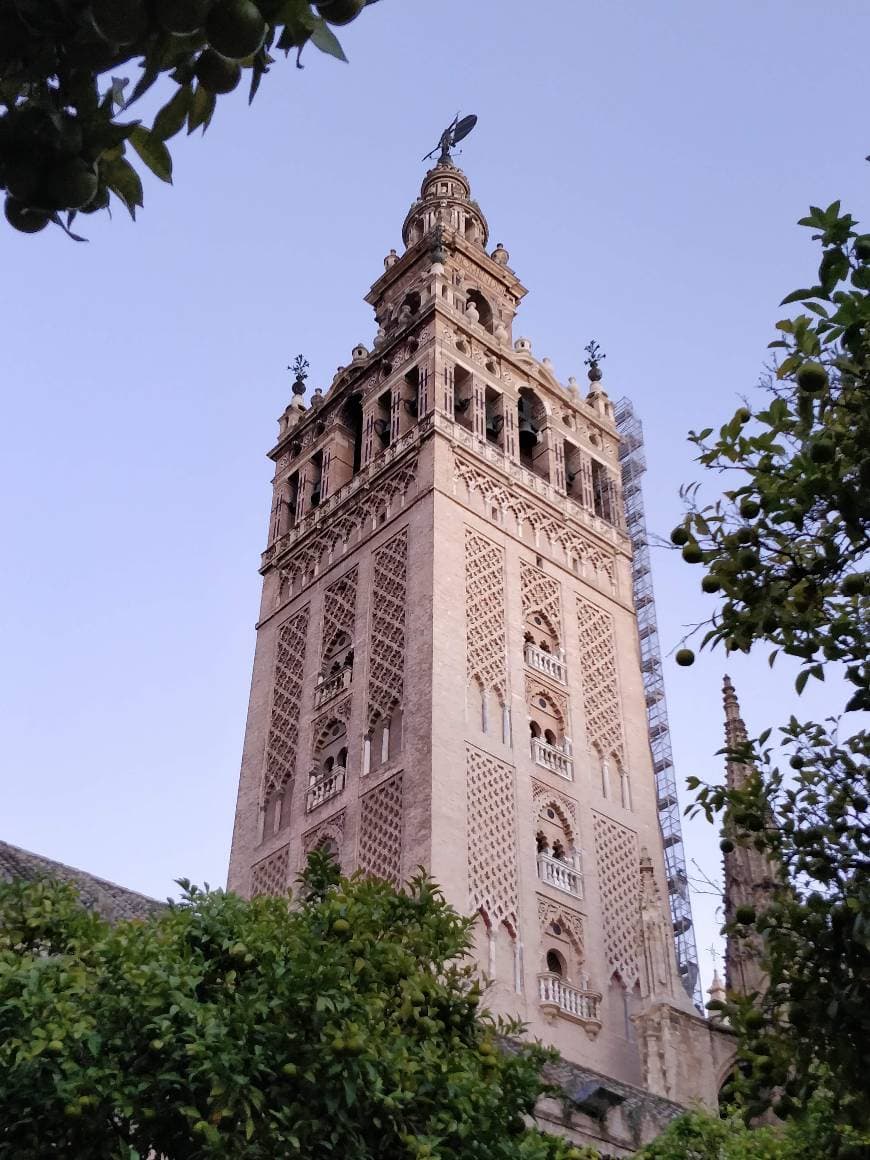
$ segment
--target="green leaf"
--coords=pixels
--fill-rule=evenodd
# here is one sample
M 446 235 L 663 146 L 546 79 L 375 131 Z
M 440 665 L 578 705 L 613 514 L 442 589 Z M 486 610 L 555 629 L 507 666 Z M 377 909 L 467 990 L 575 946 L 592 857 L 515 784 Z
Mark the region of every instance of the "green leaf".
M 165 141 L 179 132 L 185 123 L 193 96 L 193 88 L 191 83 L 179 88 L 169 102 L 161 108 L 154 120 L 151 132 L 152 136 L 160 141 Z
M 132 165 L 123 157 L 102 160 L 100 168 L 101 175 L 107 186 L 113 192 L 124 202 L 131 216 L 135 221 L 135 208 L 143 206 L 143 194 L 141 180 Z
M 172 160 L 167 147 L 159 138 L 140 125 L 131 134 L 129 139 L 130 143 L 150 170 L 160 179 L 171 184 L 172 180 Z
M 797 693 L 801 695 L 810 675 L 809 669 L 805 669 L 799 673 L 795 681 L 795 688 Z
M 780 303 L 781 306 L 818 296 L 813 289 L 800 289 L 794 291 L 786 296 Z
M 210 122 L 216 106 L 216 96 L 199 85 L 193 94 L 188 115 L 188 135 L 201 125 L 204 132 Z
M 317 18 L 313 25 L 311 39 L 315 46 L 321 51 L 347 63 L 347 58 L 337 38 L 325 21 L 321 18 Z

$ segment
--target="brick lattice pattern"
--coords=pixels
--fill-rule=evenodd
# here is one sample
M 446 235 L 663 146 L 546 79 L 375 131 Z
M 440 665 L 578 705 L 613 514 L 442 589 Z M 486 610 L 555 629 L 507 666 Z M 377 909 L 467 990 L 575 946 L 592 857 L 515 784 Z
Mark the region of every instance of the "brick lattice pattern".
M 494 690 L 504 703 L 507 696 L 504 566 L 503 549 L 470 529 L 465 528 L 465 583 L 467 662 L 467 676 L 470 681 L 478 681 L 484 690 Z
M 618 971 L 626 987 L 631 988 L 639 976 L 639 930 L 640 908 L 639 859 L 637 835 L 626 827 L 600 814 L 593 812 L 594 844 L 604 921 L 605 951 L 610 965 Z
M 359 850 L 358 867 L 363 873 L 386 880 L 398 886 L 401 881 L 401 859 L 403 835 L 403 788 L 402 773 L 397 773 L 361 798 Z
M 342 633 L 353 639 L 358 577 L 358 567 L 354 566 L 343 576 L 324 590 L 323 621 L 321 640 L 321 657 L 325 656 Z
M 470 492 L 479 492 L 486 502 L 512 514 L 520 527 L 528 525 L 536 537 L 542 536 L 553 546 L 558 546 L 568 561 L 577 560 L 582 566 L 590 568 L 612 586 L 615 580 L 614 553 L 605 553 L 580 533 L 569 526 L 565 520 L 552 515 L 535 503 L 462 458 L 454 456 L 454 477 L 465 484 Z
M 368 708 L 369 726 L 373 727 L 379 719 L 388 718 L 394 706 L 402 704 L 404 697 L 404 669 L 407 595 L 407 567 L 408 533 L 405 528 L 373 554 L 373 571 L 371 604 L 372 608 L 368 687 Z
M 624 767 L 624 747 L 617 673 L 615 639 L 612 615 L 578 596 L 577 609 L 580 642 L 583 697 L 587 739 L 590 747 L 598 750 L 601 757 L 613 757 Z
M 264 798 L 268 801 L 275 795 L 284 793 L 291 784 L 295 773 L 298 740 L 300 705 L 309 615 L 307 606 L 285 622 L 278 630 L 273 686 L 273 699 L 265 759 Z
M 556 580 L 550 577 L 526 561 L 521 559 L 520 566 L 523 617 L 538 613 L 542 613 L 561 645 L 562 639 L 560 585 Z
M 252 867 L 251 890 L 251 896 L 264 895 L 283 895 L 288 890 L 289 846 L 285 846 L 268 857 L 257 863 Z
M 513 768 L 471 745 L 466 745 L 467 801 L 467 842 L 470 909 L 483 911 L 493 927 L 505 921 L 516 931 L 518 904 L 515 788 Z

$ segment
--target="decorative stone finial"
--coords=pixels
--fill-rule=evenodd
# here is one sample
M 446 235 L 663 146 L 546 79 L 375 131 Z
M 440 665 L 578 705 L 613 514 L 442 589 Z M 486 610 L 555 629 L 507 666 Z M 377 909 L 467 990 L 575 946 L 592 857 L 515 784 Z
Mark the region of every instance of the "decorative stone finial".
M 319 408 L 323 403 L 323 399 L 322 388 L 318 387 L 314 391 L 310 402 L 310 406 L 313 410 Z
M 506 266 L 509 260 L 509 253 L 503 246 L 501 242 L 498 242 L 491 256 L 494 261 L 500 265 Z
M 584 347 L 587 357 L 584 362 L 588 369 L 587 373 L 590 382 L 595 383 L 599 382 L 602 377 L 602 373 L 599 364 L 606 356 L 597 341 L 592 340 Z
M 531 341 L 525 337 L 518 337 L 514 343 L 514 349 L 518 352 L 531 354 L 532 346 Z
M 308 376 L 309 361 L 301 354 L 298 354 L 292 364 L 287 369 L 293 372 L 295 376 L 293 384 L 291 389 L 293 394 L 301 398 L 306 392 L 305 381 Z
M 714 969 L 714 975 L 710 986 L 707 992 L 710 1002 L 723 1003 L 726 1001 L 726 991 L 718 970 Z M 721 1011 L 712 1010 L 709 1016 L 710 1020 L 720 1022 L 724 1020 Z
M 389 269 L 398 262 L 399 258 L 395 249 L 392 247 L 389 253 L 384 260 L 384 268 L 388 270 Z

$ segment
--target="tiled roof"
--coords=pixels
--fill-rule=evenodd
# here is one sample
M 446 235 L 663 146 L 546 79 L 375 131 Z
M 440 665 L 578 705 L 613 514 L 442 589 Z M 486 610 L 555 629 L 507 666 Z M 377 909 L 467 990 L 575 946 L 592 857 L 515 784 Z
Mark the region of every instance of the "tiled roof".
M 102 917 L 111 922 L 123 919 L 144 918 L 162 909 L 165 904 L 87 873 L 0 841 L 0 880 L 9 881 L 17 878 L 32 881 L 42 878 L 51 878 L 71 882 L 77 889 L 84 906 L 97 912 Z

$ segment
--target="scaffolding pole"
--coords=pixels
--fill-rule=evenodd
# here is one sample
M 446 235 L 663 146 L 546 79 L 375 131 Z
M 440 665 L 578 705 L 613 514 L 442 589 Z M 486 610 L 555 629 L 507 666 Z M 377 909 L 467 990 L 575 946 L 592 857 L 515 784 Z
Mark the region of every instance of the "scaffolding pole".
M 698 1009 L 703 1008 L 697 955 L 668 718 L 641 480 L 646 468 L 642 425 L 630 400 L 624 397 L 616 404 L 615 418 L 620 438 L 620 460 L 626 523 L 633 550 L 632 577 L 649 732 L 657 792 L 658 815 L 663 841 L 668 892 L 678 967 L 684 987 Z

